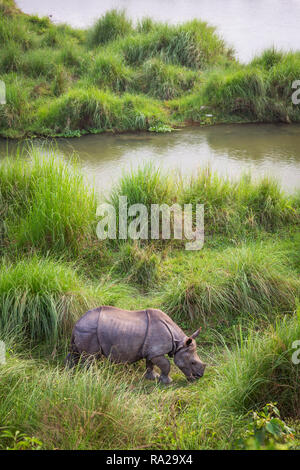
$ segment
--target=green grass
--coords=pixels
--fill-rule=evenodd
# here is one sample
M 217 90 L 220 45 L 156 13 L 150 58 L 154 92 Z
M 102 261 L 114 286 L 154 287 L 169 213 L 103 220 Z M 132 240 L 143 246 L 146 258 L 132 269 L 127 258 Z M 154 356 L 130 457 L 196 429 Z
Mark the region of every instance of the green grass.
M 153 58 L 143 63 L 140 72 L 137 73 L 135 80 L 136 90 L 162 100 L 169 100 L 177 97 L 191 90 L 195 84 L 199 76 L 197 72 L 181 67 L 164 63 L 163 61 L 157 58 Z
M 139 203 L 145 205 L 149 211 L 151 208 L 151 204 L 157 204 L 170 203 L 175 190 L 173 179 L 169 177 L 153 164 L 151 162 L 140 166 L 136 169 L 123 174 L 123 176 L 113 189 L 108 200 L 115 208 L 118 212 L 119 204 L 119 196 L 127 196 L 128 207 L 129 206 Z
M 0 318 L 1 330 L 11 334 L 18 335 L 19 339 L 26 338 L 36 343 L 42 341 L 52 344 L 63 337 L 70 334 L 74 322 L 92 301 L 92 294 L 78 277 L 74 269 L 63 264 L 49 260 L 45 260 L 33 257 L 13 265 L 5 261 L 2 262 L 0 280 Z
M 172 275 L 168 276 L 169 280 L 164 286 L 164 290 L 162 302 L 165 310 L 180 320 L 192 322 L 194 324 L 200 323 L 206 327 L 210 326 L 219 330 L 227 328 L 245 317 L 249 319 L 253 318 L 258 322 L 265 319 L 269 314 L 273 316 L 275 312 L 285 312 L 292 311 L 295 307 L 295 297 L 300 296 L 300 285 L 298 277 L 287 269 L 287 257 L 285 253 L 281 253 L 276 246 L 265 242 L 263 246 L 261 243 L 249 244 L 240 248 L 229 248 L 219 252 L 212 250 L 201 256 L 184 256 L 185 262 L 175 277 L 173 268 L 178 269 L 179 262 L 176 258 L 165 263 L 163 267 L 167 272 L 173 271 Z M 268 256 L 271 251 L 272 256 Z
M 205 219 L 206 231 L 210 233 L 223 232 L 234 236 L 246 230 L 254 230 L 259 227 L 270 231 L 283 226 L 287 223 L 298 223 L 300 214 L 297 202 L 285 195 L 276 181 L 265 177 L 257 180 L 252 179 L 250 174 L 246 174 L 237 181 L 221 178 L 208 167 L 182 184 L 183 190 L 179 197 L 180 203 L 185 204 L 204 204 L 205 208 Z
M 90 30 L 88 36 L 88 43 L 91 47 L 95 47 L 106 43 L 127 35 L 133 31 L 132 22 L 127 18 L 124 10 L 119 11 L 114 9 L 107 12 L 100 18 L 98 19 Z
M 29 434 L 34 434 L 43 444 L 43 449 L 95 449 L 109 449 L 146 448 L 151 446 L 151 437 L 155 428 L 155 421 L 159 421 L 158 413 L 153 414 L 149 408 L 145 406 L 149 401 L 146 395 L 142 399 L 137 390 L 142 390 L 142 384 L 133 384 L 136 392 L 132 391 L 133 378 L 125 372 L 128 383 L 124 382 L 125 374 L 118 369 L 110 367 L 107 363 L 100 366 L 98 370 L 80 371 L 71 374 L 65 371 L 60 367 L 50 367 L 46 364 L 42 364 L 38 367 L 31 361 L 14 358 L 9 359 L 6 366 L 1 367 L 1 399 L 0 415 L 1 423 L 5 423 L 10 430 L 22 430 Z M 1 445 L 10 444 L 1 439 Z
M 133 77 L 133 73 L 124 63 L 120 55 L 100 52 L 95 56 L 93 66 L 90 73 L 89 78 L 91 80 L 92 84 L 100 88 L 106 88 L 112 90 L 117 93 L 127 91 L 125 90 L 130 90 Z
M 177 421 L 177 430 L 176 435 L 170 427 L 165 434 L 169 439 L 174 448 L 187 449 L 236 449 L 238 440 L 245 432 L 249 418 L 248 412 L 252 410 L 258 410 L 271 401 L 277 401 L 281 414 L 286 419 L 292 415 L 296 429 L 299 418 L 299 366 L 292 363 L 293 343 L 299 337 L 300 329 L 299 308 L 298 314 L 280 321 L 265 331 L 259 332 L 252 330 L 246 338 L 240 337 L 237 331 L 236 346 L 231 349 L 225 347 L 219 357 L 219 364 L 211 374 L 210 381 L 201 392 L 201 406 L 198 399 L 199 389 L 191 391 L 189 404 Z M 293 445 L 299 449 L 299 432 L 297 432 L 296 439 Z
M 206 67 L 215 63 L 223 56 L 230 58 L 230 53 L 223 42 L 215 33 L 215 28 L 209 26 L 204 22 L 194 20 L 183 25 L 173 26 L 159 23 L 154 25 L 148 32 L 143 30 L 138 34 L 131 34 L 111 45 L 111 47 L 117 47 L 123 54 L 128 64 L 133 65 L 140 65 L 145 61 L 158 56 L 166 62 L 194 69 L 205 69 Z
M 124 244 L 120 249 L 117 261 L 113 267 L 113 272 L 126 276 L 127 280 L 138 285 L 145 289 L 153 287 L 159 281 L 160 275 L 160 271 L 159 267 L 160 263 L 160 257 L 155 252 L 151 246 L 147 247 L 143 249 L 136 244 Z

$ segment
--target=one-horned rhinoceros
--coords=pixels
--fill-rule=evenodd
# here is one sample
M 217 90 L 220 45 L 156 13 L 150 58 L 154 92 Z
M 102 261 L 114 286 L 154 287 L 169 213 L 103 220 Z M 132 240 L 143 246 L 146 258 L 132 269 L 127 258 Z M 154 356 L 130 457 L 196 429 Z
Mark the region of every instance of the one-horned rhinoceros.
M 174 358 L 174 362 L 190 381 L 202 377 L 206 366 L 197 355 L 195 339 L 201 330 L 188 337 L 170 317 L 160 310 L 152 309 L 137 311 L 129 311 L 107 306 L 103 306 L 89 311 L 77 321 L 73 330 L 71 342 L 71 350 L 66 360 L 67 365 L 72 366 L 76 365 L 80 359 L 87 360 L 104 356 L 115 362 L 133 363 L 146 358 L 146 372 L 145 377 L 151 380 L 158 378 L 162 383 L 167 384 L 173 380 L 169 377 L 170 367 L 169 361 L 165 356 L 166 354 Z M 153 371 L 154 365 L 158 366 L 162 372 L 160 376 Z

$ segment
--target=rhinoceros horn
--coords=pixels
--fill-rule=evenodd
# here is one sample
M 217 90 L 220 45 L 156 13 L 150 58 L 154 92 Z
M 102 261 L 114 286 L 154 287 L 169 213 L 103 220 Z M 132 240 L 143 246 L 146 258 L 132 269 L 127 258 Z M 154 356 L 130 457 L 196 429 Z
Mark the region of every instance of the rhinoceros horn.
M 201 327 L 191 335 L 191 338 L 194 339 L 200 334 L 201 328 Z

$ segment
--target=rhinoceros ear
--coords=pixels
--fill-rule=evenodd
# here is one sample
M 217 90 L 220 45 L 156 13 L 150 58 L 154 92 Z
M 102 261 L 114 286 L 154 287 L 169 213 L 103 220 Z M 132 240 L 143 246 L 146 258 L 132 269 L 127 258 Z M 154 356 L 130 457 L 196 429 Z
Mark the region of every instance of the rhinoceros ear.
M 187 339 L 185 342 L 185 346 L 187 347 L 192 343 L 193 339 L 195 339 L 199 334 L 201 330 L 201 328 L 200 328 L 195 332 L 188 338 Z
M 197 331 L 192 334 L 190 338 L 194 339 L 200 334 L 201 328 L 201 326 Z

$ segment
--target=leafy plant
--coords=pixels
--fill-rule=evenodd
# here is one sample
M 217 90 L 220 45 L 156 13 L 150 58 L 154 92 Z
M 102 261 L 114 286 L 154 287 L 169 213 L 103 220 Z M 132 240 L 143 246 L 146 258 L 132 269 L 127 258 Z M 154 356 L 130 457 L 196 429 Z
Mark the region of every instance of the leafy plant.
M 8 446 L 6 446 L 6 450 L 41 450 L 43 446 L 43 443 L 35 437 L 31 437 L 19 431 L 12 432 L 12 431 L 7 429 L 1 433 L 0 438 L 8 442 Z M 0 443 L 0 449 L 1 447 L 1 441 Z
M 247 450 L 286 450 L 292 447 L 294 437 L 293 433 L 293 429 L 288 426 L 280 417 L 280 413 L 275 403 L 267 403 L 260 412 L 251 411 L 252 416 L 252 420 L 244 437 L 239 440 L 238 447 Z

